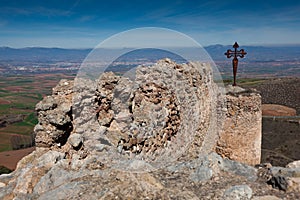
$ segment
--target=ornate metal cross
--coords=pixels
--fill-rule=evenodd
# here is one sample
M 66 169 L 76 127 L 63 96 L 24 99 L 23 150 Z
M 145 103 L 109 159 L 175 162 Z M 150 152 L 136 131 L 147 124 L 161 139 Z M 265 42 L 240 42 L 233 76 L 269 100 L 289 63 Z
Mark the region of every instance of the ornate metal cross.
M 247 53 L 243 50 L 245 49 L 237 50 L 238 47 L 239 49 L 239 46 L 237 42 L 235 42 L 233 46 L 234 50 L 235 51 L 233 51 L 229 49 L 227 51 L 225 54 L 227 57 L 228 58 L 234 57 L 232 62 L 233 66 L 233 70 L 234 80 L 233 86 L 236 86 L 236 76 L 238 64 L 238 57 L 243 58 Z

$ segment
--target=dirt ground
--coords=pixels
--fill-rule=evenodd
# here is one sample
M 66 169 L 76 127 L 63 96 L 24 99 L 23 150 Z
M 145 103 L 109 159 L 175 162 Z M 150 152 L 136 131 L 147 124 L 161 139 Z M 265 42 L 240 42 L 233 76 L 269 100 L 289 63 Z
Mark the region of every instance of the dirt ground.
M 262 158 L 261 162 L 269 162 L 273 165 L 278 166 L 285 166 L 286 164 L 295 160 L 300 160 L 300 78 L 279 78 L 277 79 L 272 79 L 265 81 L 261 84 L 254 86 L 261 94 L 263 104 L 277 104 L 287 106 L 296 110 L 298 117 L 263 117 L 262 122 Z
M 18 150 L 2 152 L 0 152 L 0 165 L 4 166 L 9 169 L 14 170 L 16 168 L 17 162 L 25 156 L 29 154 L 36 149 L 34 148 L 36 147 L 33 147 L 29 148 Z
M 283 105 L 296 109 L 297 113 L 297 115 L 300 115 L 300 78 L 279 78 L 275 79 L 270 79 L 254 87 L 255 88 L 259 91 L 260 91 L 262 98 L 262 103 L 265 104 L 276 104 Z
M 291 162 L 295 160 L 300 160 L 300 117 L 296 118 L 289 118 L 263 117 L 262 138 L 262 162 L 268 162 L 275 166 L 284 166 Z

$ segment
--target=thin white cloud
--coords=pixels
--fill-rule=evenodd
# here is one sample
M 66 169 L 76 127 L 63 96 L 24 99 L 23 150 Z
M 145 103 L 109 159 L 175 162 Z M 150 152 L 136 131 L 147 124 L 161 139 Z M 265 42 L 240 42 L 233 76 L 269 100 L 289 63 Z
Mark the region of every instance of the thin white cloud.
M 6 15 L 6 14 L 15 15 L 28 15 L 32 13 L 32 11 L 28 10 L 30 9 L 15 7 L 9 7 L 5 6 L 0 9 L 0 13 Z
M 72 14 L 73 13 L 68 10 L 53 8 L 49 8 L 41 6 L 35 6 L 33 7 L 27 7 L 29 8 L 23 7 L 25 8 L 17 7 L 3 7 L 0 9 L 0 13 L 4 15 L 27 16 L 33 15 L 50 16 L 48 17 L 57 16 L 68 16 Z
M 259 9 L 254 10 L 245 8 L 241 11 L 232 8 L 228 8 L 228 2 L 224 1 L 217 3 L 213 1 L 207 1 L 204 3 L 196 3 L 195 6 L 190 9 L 183 10 L 183 12 L 180 12 L 180 7 L 176 9 L 172 6 L 159 8 L 145 14 L 141 20 L 147 22 L 147 20 L 154 20 L 165 25 L 166 24 L 173 27 L 178 27 L 182 29 L 196 29 L 201 30 L 205 29 L 210 30 L 230 30 L 236 27 L 243 27 L 245 28 L 250 27 L 257 28 L 269 26 L 280 28 L 291 28 L 291 30 L 300 30 L 300 6 L 294 5 L 286 6 L 282 8 L 275 8 L 263 6 Z
M 92 20 L 96 18 L 95 16 L 91 15 L 84 15 L 86 16 L 82 16 L 79 18 L 79 22 L 87 22 Z
M 257 29 L 249 28 L 240 28 L 229 30 L 210 32 L 208 33 L 204 31 L 200 32 L 199 31 L 190 33 L 190 36 L 194 38 L 201 44 L 205 46 L 213 44 L 231 44 L 235 41 L 237 41 L 241 44 L 246 45 L 267 45 L 276 44 L 280 45 L 287 44 L 300 44 L 300 40 L 299 36 L 300 34 L 300 30 L 292 30 L 285 28 L 280 28 L 267 27 L 263 28 L 255 28 Z

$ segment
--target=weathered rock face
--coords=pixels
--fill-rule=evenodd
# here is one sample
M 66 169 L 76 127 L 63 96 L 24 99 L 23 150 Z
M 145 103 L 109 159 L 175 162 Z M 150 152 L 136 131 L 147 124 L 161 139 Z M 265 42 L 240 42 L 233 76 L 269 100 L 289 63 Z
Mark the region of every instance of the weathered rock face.
M 53 90 L 53 95 L 45 97 L 43 100 L 36 105 L 36 111 L 38 112 L 38 116 L 39 124 L 35 126 L 34 131 L 36 135 L 35 139 L 37 147 L 50 147 L 54 145 L 60 146 L 65 145 L 69 136 L 73 129 L 71 111 L 72 96 L 73 90 L 73 82 L 65 80 L 61 80 L 57 86 Z
M 214 120 L 223 116 L 221 94 L 217 87 L 212 80 L 212 73 L 209 66 L 201 63 L 192 63 L 179 65 L 168 59 L 164 59 L 149 67 L 141 66 L 136 69 L 134 76 L 118 76 L 110 72 L 104 73 L 95 81 L 78 77 L 73 81 L 61 80 L 53 90 L 52 96 L 45 97 L 36 107 L 39 123 L 35 128 L 37 150 L 19 163 L 15 178 L 9 183 L 11 195 L 20 196 L 29 194 L 37 197 L 59 184 L 56 180 L 49 182 L 54 177 L 59 177 L 60 171 L 66 171 L 63 180 L 68 182 L 69 176 L 74 178 L 72 170 L 79 174 L 90 174 L 92 170 L 102 170 L 106 168 L 108 173 L 112 170 L 147 172 L 154 171 L 178 161 L 178 159 L 187 161 L 199 157 L 200 153 L 206 154 L 212 151 L 215 141 L 208 141 L 215 139 L 222 120 Z
M 212 75 L 208 65 L 197 63 L 179 65 L 168 59 L 158 62 L 150 67 L 141 66 L 137 68 L 133 76 L 117 76 L 111 72 L 105 73 L 94 83 L 89 83 L 90 87 L 87 86 L 86 81 L 79 79 L 75 80 L 75 97 L 73 103 L 73 124 L 74 129 L 71 134 L 82 134 L 84 149 L 115 161 L 115 166 L 118 168 L 130 159 L 145 160 L 157 166 L 179 159 L 197 157 L 201 151 L 210 152 L 213 147 L 218 131 L 222 120 L 217 120 L 225 115 L 222 109 L 222 95 L 212 80 Z M 94 86 L 94 91 L 90 88 Z
M 78 78 L 73 81 L 62 80 L 53 91 L 53 95 L 46 98 L 36 106 L 39 118 L 39 123 L 35 128 L 37 149 L 33 153 L 25 157 L 18 163 L 17 170 L 10 175 L 0 175 L 0 199 L 137 199 L 223 199 L 242 198 L 249 199 L 256 195 L 281 194 L 270 190 L 266 185 L 257 183 L 257 169 L 222 157 L 215 153 L 210 153 L 215 145 L 218 130 L 222 130 L 222 117 L 226 110 L 222 101 L 222 95 L 212 80 L 210 68 L 206 64 L 194 63 L 179 65 L 167 59 L 160 61 L 152 67 L 138 67 L 134 77 L 120 77 L 108 72 L 95 81 Z
M 287 168 L 273 166 L 269 163 L 261 165 L 258 170 L 258 175 L 259 179 L 262 179 L 274 188 L 285 191 L 292 191 L 297 193 L 300 194 L 300 167 L 296 164 L 300 162 L 299 161 L 295 161 L 289 164 L 288 163 Z
M 261 109 L 261 96 L 257 92 L 253 91 L 247 91 L 242 88 L 229 86 L 227 89 L 226 99 L 227 101 L 227 113 L 226 118 L 224 124 L 223 130 L 220 135 L 220 139 L 218 140 L 216 148 L 216 152 L 223 156 L 228 158 L 234 160 L 247 164 L 252 165 L 259 164 L 261 157 L 261 130 L 262 124 L 261 120 L 262 116 Z

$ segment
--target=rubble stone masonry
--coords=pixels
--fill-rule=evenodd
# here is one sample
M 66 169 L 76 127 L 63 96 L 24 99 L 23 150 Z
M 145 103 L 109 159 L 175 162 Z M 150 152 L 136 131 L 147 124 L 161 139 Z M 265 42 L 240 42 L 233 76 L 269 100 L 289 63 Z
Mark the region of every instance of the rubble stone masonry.
M 227 113 L 224 125 L 219 137 L 216 148 L 216 152 L 224 157 L 241 162 L 246 164 L 253 165 L 260 163 L 261 155 L 262 121 L 261 100 L 261 96 L 254 90 L 246 90 L 240 87 L 226 86 Z

